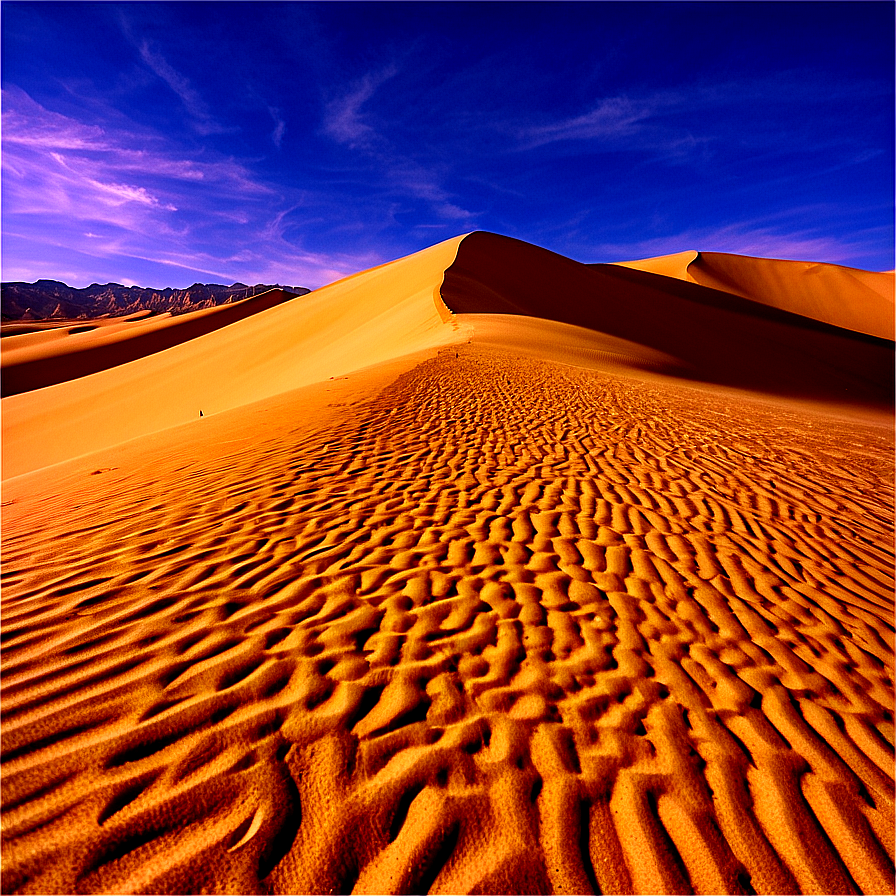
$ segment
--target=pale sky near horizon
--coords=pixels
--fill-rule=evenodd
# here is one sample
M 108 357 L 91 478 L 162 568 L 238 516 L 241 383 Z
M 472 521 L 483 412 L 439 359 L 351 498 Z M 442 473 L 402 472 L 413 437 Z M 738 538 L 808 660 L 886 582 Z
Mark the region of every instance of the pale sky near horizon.
M 111 281 L 157 287 L 241 281 L 314 287 L 476 229 L 517 237 L 585 262 L 621 261 L 693 249 L 832 262 L 875 270 L 894 268 L 894 3 L 886 2 L 518 3 L 51 3 L 4 0 L 2 7 L 2 280 L 59 279 L 77 287 Z

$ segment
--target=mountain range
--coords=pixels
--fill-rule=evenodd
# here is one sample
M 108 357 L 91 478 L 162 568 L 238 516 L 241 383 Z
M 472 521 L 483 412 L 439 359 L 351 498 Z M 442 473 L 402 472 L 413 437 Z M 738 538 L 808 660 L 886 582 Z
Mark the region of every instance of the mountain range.
M 32 283 L 13 281 L 0 284 L 2 321 L 64 320 L 94 319 L 109 316 L 124 316 L 142 312 L 180 314 L 232 303 L 276 288 L 301 296 L 311 290 L 301 287 L 259 284 L 251 286 L 238 282 L 229 285 L 196 283 L 185 289 L 164 288 L 160 289 L 127 286 L 117 283 L 93 284 L 85 288 L 76 288 L 55 280 L 42 279 Z

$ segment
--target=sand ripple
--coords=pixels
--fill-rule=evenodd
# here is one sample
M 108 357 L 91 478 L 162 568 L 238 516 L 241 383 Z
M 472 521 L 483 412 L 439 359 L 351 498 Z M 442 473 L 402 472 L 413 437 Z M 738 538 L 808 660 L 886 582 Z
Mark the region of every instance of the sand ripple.
M 33 501 L 5 507 L 3 628 L 3 888 L 5 892 L 623 892 L 686 893 L 893 892 L 893 445 L 886 430 L 660 383 L 645 383 L 471 346 L 446 350 L 413 369 L 336 425 L 314 429 L 294 416 L 259 436 L 185 455 L 173 434 L 129 466 L 100 466 Z

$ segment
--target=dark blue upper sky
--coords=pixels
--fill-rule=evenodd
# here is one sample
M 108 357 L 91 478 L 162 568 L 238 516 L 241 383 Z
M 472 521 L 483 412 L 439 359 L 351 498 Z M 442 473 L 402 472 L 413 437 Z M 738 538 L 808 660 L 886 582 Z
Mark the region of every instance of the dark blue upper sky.
M 888 2 L 650 3 L 34 3 L 5 1 L 2 6 L 2 279 L 56 278 L 80 286 L 110 280 L 158 287 L 204 282 L 276 282 L 313 287 L 472 230 L 492 229 L 588 262 L 624 260 L 694 249 L 827 261 L 880 270 L 894 267 L 893 4 Z

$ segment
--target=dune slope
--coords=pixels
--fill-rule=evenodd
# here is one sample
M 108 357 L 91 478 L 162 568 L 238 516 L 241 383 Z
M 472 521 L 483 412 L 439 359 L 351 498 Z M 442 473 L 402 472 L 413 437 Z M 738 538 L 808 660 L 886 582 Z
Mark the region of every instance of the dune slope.
M 462 240 L 456 260 L 446 272 L 441 291 L 446 304 L 455 312 L 482 312 L 522 314 L 582 326 L 641 344 L 678 361 L 666 369 L 671 374 L 748 389 L 805 397 L 889 406 L 893 396 L 893 341 L 856 333 L 722 291 L 616 265 L 585 265 L 508 237 L 476 232 Z
M 3 397 L 71 380 L 126 363 L 185 342 L 297 297 L 281 289 L 273 289 L 241 301 L 175 316 L 163 315 L 139 319 L 132 317 L 92 322 L 80 321 L 69 326 L 5 337 L 0 345 L 0 385 Z
M 548 321 L 540 290 L 566 263 L 487 236 L 459 239 L 330 287 L 331 303 L 281 305 L 216 332 L 105 372 L 2 400 L 4 412 L 53 399 L 68 433 L 100 419 L 71 400 L 107 395 L 142 426 L 144 434 L 3 481 L 0 890 L 11 893 L 892 893 L 894 889 L 894 438 L 889 415 L 842 416 L 758 391 L 738 355 L 733 388 L 707 386 L 698 342 L 662 341 L 655 321 L 636 334 L 621 283 L 642 311 L 658 304 L 654 274 L 580 275 L 567 268 Z M 150 379 L 168 354 L 185 385 L 221 402 L 219 413 L 152 427 Z M 665 292 L 677 308 L 749 316 L 741 297 Z M 767 309 L 753 313 L 755 332 L 797 325 Z M 211 383 L 219 352 L 228 358 L 235 385 Z M 611 311 L 594 312 L 585 294 L 596 282 Z M 290 388 L 323 368 L 327 379 Z M 805 323 L 802 331 L 854 339 Z
M 437 294 L 443 271 L 455 255 L 459 237 L 397 261 L 345 279 L 295 300 L 264 310 L 238 322 L 142 358 L 66 382 L 3 399 L 3 477 L 7 478 L 157 431 L 252 402 L 422 348 L 462 338 Z
M 728 253 L 706 252 L 685 252 L 669 256 L 621 263 L 623 266 L 677 278 L 733 294 L 859 333 L 892 340 L 894 336 L 894 288 L 896 281 L 892 272 L 872 272 L 831 264 L 748 257 Z

